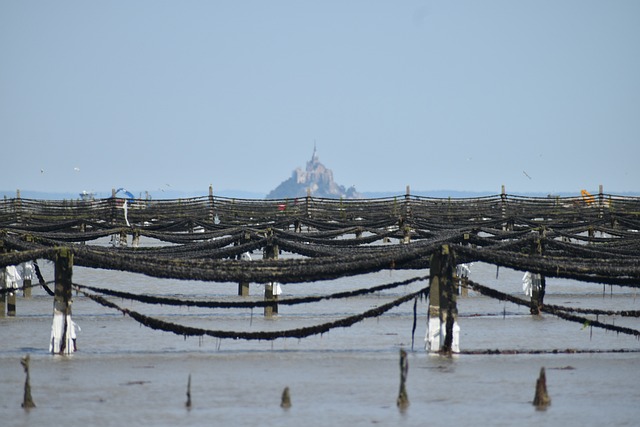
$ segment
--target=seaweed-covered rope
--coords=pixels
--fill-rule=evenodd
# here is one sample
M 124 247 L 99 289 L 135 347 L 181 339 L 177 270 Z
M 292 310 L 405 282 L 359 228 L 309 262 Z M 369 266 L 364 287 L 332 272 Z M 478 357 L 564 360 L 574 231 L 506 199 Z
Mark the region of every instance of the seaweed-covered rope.
M 563 319 L 586 325 L 640 337 L 640 331 L 630 328 L 613 325 L 590 319 L 580 316 L 569 314 L 560 307 L 543 305 L 540 310 Z M 477 291 L 486 296 L 503 301 L 508 301 L 518 305 L 526 306 L 530 306 L 530 302 L 496 290 L 482 285 L 471 280 L 467 280 L 468 285 Z
M 304 338 L 314 335 L 323 334 L 333 329 L 340 327 L 344 328 L 349 327 L 368 318 L 377 317 L 394 308 L 416 297 L 429 291 L 429 286 L 414 292 L 410 293 L 380 306 L 366 311 L 362 313 L 319 325 L 279 331 L 265 331 L 251 332 L 214 330 L 185 326 L 147 316 L 132 310 L 121 307 L 97 295 L 94 295 L 82 290 L 80 292 L 94 301 L 106 307 L 113 308 L 131 317 L 143 325 L 152 329 L 165 331 L 184 336 L 209 336 L 222 339 L 265 340 L 271 341 L 281 338 Z
M 86 289 L 96 293 L 102 294 L 149 304 L 154 304 L 174 306 L 200 307 L 211 308 L 252 308 L 269 306 L 273 304 L 273 301 L 214 301 L 192 300 L 136 294 L 74 283 L 74 286 L 79 289 Z M 277 300 L 279 305 L 293 305 L 307 303 L 311 303 L 326 300 L 350 298 L 396 288 L 401 286 L 405 286 L 414 282 L 428 280 L 430 276 L 422 276 L 388 284 L 342 292 L 325 295 L 281 299 Z

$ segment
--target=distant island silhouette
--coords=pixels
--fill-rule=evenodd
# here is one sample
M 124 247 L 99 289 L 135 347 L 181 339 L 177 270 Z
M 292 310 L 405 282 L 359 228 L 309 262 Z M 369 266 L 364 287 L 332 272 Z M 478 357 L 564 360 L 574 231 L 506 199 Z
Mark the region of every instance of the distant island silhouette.
M 362 198 L 363 196 L 357 192 L 354 186 L 347 188 L 334 182 L 333 172 L 320 162 L 315 145 L 314 150 L 310 161 L 306 162 L 306 169 L 296 168 L 292 173 L 291 177 L 284 181 L 280 184 L 265 197 L 268 199 L 278 199 L 304 197 L 309 190 L 310 196 L 324 198 L 345 198 L 349 199 Z

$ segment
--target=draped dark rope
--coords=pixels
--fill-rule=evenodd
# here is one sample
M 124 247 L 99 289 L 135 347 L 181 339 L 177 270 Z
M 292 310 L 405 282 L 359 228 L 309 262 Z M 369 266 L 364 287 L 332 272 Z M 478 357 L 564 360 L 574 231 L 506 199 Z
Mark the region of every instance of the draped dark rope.
M 150 304 L 155 304 L 173 306 L 200 307 L 211 308 L 252 308 L 269 306 L 273 304 L 273 301 L 212 301 L 194 300 L 133 294 L 128 292 L 117 291 L 109 289 L 73 283 L 75 287 L 80 290 L 85 289 L 97 293 L 140 302 Z M 394 289 L 401 286 L 405 286 L 418 281 L 428 280 L 430 276 L 422 276 L 388 284 L 367 288 L 324 295 L 279 299 L 277 305 L 293 305 L 317 302 L 326 300 L 350 298 L 369 294 L 386 290 Z
M 141 314 L 135 311 L 123 308 L 97 295 L 93 295 L 85 291 L 79 290 L 84 295 L 103 306 L 115 309 L 129 316 L 143 325 L 152 329 L 165 331 L 184 336 L 209 336 L 222 339 L 267 340 L 271 341 L 281 338 L 302 338 L 326 333 L 333 329 L 340 327 L 344 328 L 349 327 L 368 318 L 378 317 L 390 310 L 420 295 L 428 292 L 429 286 L 398 298 L 393 301 L 366 311 L 362 313 L 319 325 L 279 331 L 262 331 L 252 332 L 234 331 L 214 330 L 185 326 L 165 321 Z
M 613 325 L 604 323 L 597 320 L 590 319 L 568 313 L 568 311 L 577 311 L 557 306 L 551 306 L 543 305 L 539 310 L 554 315 L 563 319 L 590 326 L 640 337 L 640 331 L 630 328 Z M 503 301 L 508 301 L 518 305 L 526 306 L 530 306 L 530 302 L 485 286 L 467 279 L 468 286 L 486 296 Z M 632 315 L 633 312 L 627 312 L 626 315 Z M 639 313 L 636 311 L 634 317 Z

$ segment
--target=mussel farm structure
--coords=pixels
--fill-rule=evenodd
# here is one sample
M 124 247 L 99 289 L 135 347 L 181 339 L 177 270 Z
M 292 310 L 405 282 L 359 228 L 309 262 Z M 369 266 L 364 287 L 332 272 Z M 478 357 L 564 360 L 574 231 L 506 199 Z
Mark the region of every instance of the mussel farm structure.
M 471 291 L 501 301 L 526 306 L 533 316 L 556 316 L 568 321 L 638 337 L 640 330 L 633 323 L 640 311 L 573 307 L 546 304 L 544 298 L 548 279 L 555 278 L 634 289 L 640 285 L 640 198 L 600 193 L 590 197 L 528 197 L 506 194 L 474 198 L 428 198 L 406 194 L 388 198 L 343 200 L 308 197 L 277 200 L 234 199 L 214 196 L 210 189 L 209 196 L 172 200 L 104 199 L 68 201 L 33 200 L 17 197 L 0 200 L 0 268 L 34 263 L 37 279 L 12 286 L 26 288 L 54 283 L 54 327 L 60 330 L 52 340 L 51 352 L 72 352 L 71 300 L 73 292 L 130 317 L 147 327 L 180 335 L 242 340 L 273 340 L 290 337 L 299 339 L 349 326 L 420 298 L 429 298 L 426 350 L 447 353 L 465 351 L 456 334 L 459 294 Z M 264 309 L 264 316 L 286 313 L 287 306 L 356 297 L 392 289 L 400 296 L 383 304 L 313 325 L 275 330 L 215 329 L 185 325 L 136 311 L 123 302 L 218 309 Z M 91 286 L 73 281 L 73 267 L 115 270 L 183 281 L 237 284 L 239 292 L 232 298 L 187 298 L 113 289 L 108 286 Z M 279 295 L 278 290 L 313 282 L 337 281 L 384 270 L 411 272 L 409 279 L 324 294 Z M 468 266 L 476 262 L 517 270 L 530 279 L 529 293 L 505 292 L 467 278 Z M 56 278 L 44 278 L 39 269 L 37 260 L 54 261 Z M 264 286 L 264 298 L 247 298 L 249 286 Z M 2 289 L 3 300 L 16 292 L 15 288 Z M 632 318 L 616 326 L 615 319 Z

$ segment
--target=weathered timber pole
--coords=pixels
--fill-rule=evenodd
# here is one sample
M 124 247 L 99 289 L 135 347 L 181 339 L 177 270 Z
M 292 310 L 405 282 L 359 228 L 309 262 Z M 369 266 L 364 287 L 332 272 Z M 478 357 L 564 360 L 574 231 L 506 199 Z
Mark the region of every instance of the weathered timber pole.
M 213 187 L 211 183 L 209 186 L 209 194 L 208 198 L 209 206 L 209 211 L 210 209 L 209 216 L 210 222 L 213 223 L 215 222 L 215 209 L 214 200 Z
M 16 221 L 17 223 L 22 225 L 22 211 L 21 194 L 19 188 L 16 192 L 15 209 L 15 215 Z
M 406 389 L 406 383 L 408 372 L 408 365 L 407 354 L 404 349 L 400 349 L 400 385 L 399 394 L 396 402 L 399 409 L 402 411 L 406 410 L 410 403 Z
M 112 193 L 110 201 L 110 206 L 111 224 L 115 226 L 117 219 L 117 208 L 116 189 L 112 187 Z
M 276 290 L 278 285 L 276 282 L 265 283 L 265 289 L 264 300 L 271 303 L 264 306 L 264 317 L 270 317 L 278 312 L 278 306 L 277 302 L 278 298 Z M 267 232 L 267 243 L 263 251 L 263 259 L 278 259 L 278 253 L 279 249 L 277 244 L 273 243 L 272 236 L 273 238 L 273 232 L 270 228 Z
M 311 217 L 311 192 L 310 188 L 307 188 L 306 202 L 305 205 L 306 218 L 310 219 Z
M 438 352 L 445 355 L 459 352 L 459 327 L 457 323 L 457 311 L 455 273 L 456 266 L 455 257 L 448 245 L 444 245 L 432 255 L 430 261 L 430 287 L 428 321 L 426 344 L 426 350 L 433 353 Z
M 28 354 L 23 358 L 21 360 L 21 364 L 23 367 L 26 375 L 24 389 L 24 393 L 22 407 L 27 410 L 36 407 L 36 406 L 32 398 L 31 392 L 30 379 L 30 357 Z
M 290 390 L 288 386 L 284 388 L 284 389 L 281 396 L 281 402 L 280 406 L 284 409 L 290 409 L 292 405 L 291 401 Z
M 55 354 L 69 354 L 75 351 L 76 347 L 74 325 L 71 319 L 72 287 L 73 253 L 69 248 L 60 248 L 56 254 L 55 265 L 55 288 L 52 331 L 49 351 Z
M 119 244 L 120 247 L 127 247 L 128 245 L 128 233 L 126 229 L 121 229 L 120 233 Z
M 7 303 L 7 299 L 6 295 L 8 295 L 4 292 L 6 289 L 6 276 L 5 269 L 1 267 L 0 272 L 0 292 L 0 307 L 0 318 L 6 316 Z
M 16 308 L 17 296 L 15 291 L 8 293 L 7 302 L 7 316 L 11 317 L 15 317 L 17 312 Z M 10 274 L 7 274 L 9 267 L 5 268 L 5 279 L 7 288 L 17 288 L 17 282 L 11 280 Z M 11 266 L 14 272 L 16 271 L 15 267 Z
M 238 287 L 238 296 L 248 297 L 250 293 L 250 283 L 245 281 L 239 282 Z M 248 243 L 251 239 L 249 232 L 245 231 L 240 241 L 235 242 L 236 245 L 240 245 L 243 243 Z M 251 257 L 249 253 L 242 253 L 238 258 L 244 261 L 251 261 Z
M 27 298 L 25 299 L 31 298 L 32 294 L 32 278 L 31 273 L 28 277 L 27 274 L 27 270 L 26 263 L 23 269 L 23 298 Z
M 31 298 L 32 294 L 32 282 L 34 271 L 33 262 L 26 262 L 22 264 L 23 293 L 23 298 Z M 26 242 L 33 242 L 33 235 L 26 235 L 24 238 Z
M 599 210 L 599 218 L 603 218 L 604 216 L 604 201 L 603 186 L 601 183 L 599 186 L 598 202 Z
M 551 404 L 551 400 L 548 394 L 546 384 L 546 378 L 545 369 L 543 366 L 540 371 L 539 377 L 536 382 L 536 387 L 534 399 L 533 404 L 538 410 L 542 410 Z
M 502 185 L 501 190 L 501 216 L 503 223 L 503 231 L 509 230 L 512 231 L 513 229 L 513 224 L 508 224 L 511 222 L 507 220 L 507 197 L 505 185 Z
M 544 297 L 546 289 L 546 280 L 543 274 L 536 273 L 531 273 L 532 285 L 531 292 L 530 313 L 533 315 L 538 315 L 541 313 L 541 309 L 543 305 Z M 544 251 L 542 238 L 543 239 L 545 235 L 545 230 L 540 230 L 538 238 L 533 243 L 532 253 L 536 255 L 543 256 Z
M 408 184 L 406 187 L 404 213 L 400 224 L 403 234 L 403 243 L 406 244 L 410 243 L 411 235 L 411 214 L 412 216 L 411 202 L 410 187 Z
M 191 374 L 189 374 L 188 378 L 187 389 L 186 393 L 187 399 L 185 405 L 188 409 L 191 409 L 192 405 L 191 394 Z
M 140 231 L 139 229 L 135 229 L 133 232 L 132 237 L 132 245 L 130 245 L 134 248 L 138 248 L 140 243 Z
M 0 268 L 0 290 L 3 292 L 0 292 L 0 317 L 5 317 L 7 308 L 7 294 L 3 291 L 5 291 L 7 287 L 6 276 L 6 268 Z M 4 243 L 0 240 L 0 254 L 6 253 L 7 249 L 4 247 Z

